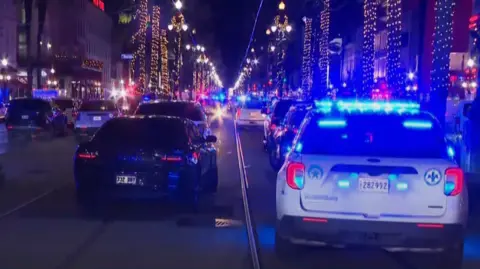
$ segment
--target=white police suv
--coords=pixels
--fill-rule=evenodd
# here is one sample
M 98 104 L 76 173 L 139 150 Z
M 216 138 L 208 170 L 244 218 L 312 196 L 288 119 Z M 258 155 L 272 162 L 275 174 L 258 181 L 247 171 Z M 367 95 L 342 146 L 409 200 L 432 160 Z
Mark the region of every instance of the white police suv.
M 341 101 L 321 101 L 316 103 L 316 109 L 307 114 L 294 141 L 292 149 L 277 176 L 276 198 L 277 220 L 275 250 L 282 258 L 295 252 L 294 244 L 349 245 L 377 246 L 392 251 L 414 251 L 422 250 L 442 254 L 438 257 L 451 268 L 458 268 L 462 262 L 464 233 L 468 211 L 468 196 L 463 172 L 453 161 L 454 149 L 447 144 L 442 130 L 434 117 L 419 110 L 419 105 L 412 103 Z

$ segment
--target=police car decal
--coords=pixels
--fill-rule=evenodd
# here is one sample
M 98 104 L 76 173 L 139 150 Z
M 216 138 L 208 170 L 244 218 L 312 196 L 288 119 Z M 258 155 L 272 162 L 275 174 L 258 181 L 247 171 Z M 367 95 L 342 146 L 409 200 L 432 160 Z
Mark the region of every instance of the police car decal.
M 432 186 L 436 185 L 441 182 L 442 177 L 440 171 L 436 169 L 429 169 L 425 174 L 424 179 L 427 184 Z
M 308 170 L 308 174 L 311 179 L 318 180 L 322 178 L 323 176 L 323 171 L 320 166 L 316 165 L 311 165 Z

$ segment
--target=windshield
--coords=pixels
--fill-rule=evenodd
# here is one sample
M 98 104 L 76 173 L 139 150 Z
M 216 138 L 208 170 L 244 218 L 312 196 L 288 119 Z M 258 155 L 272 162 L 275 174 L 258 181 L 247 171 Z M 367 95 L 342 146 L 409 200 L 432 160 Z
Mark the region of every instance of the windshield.
M 54 104 L 60 108 L 61 109 L 67 109 L 74 108 L 74 104 L 73 100 L 68 100 L 56 99 L 55 101 L 54 99 Z
M 98 132 L 95 136 L 94 140 L 98 143 L 119 147 L 137 145 L 147 145 L 163 149 L 178 148 L 184 148 L 187 144 L 188 140 L 185 129 L 182 121 L 148 120 L 144 121 L 136 120 L 126 120 L 113 120 L 105 124 Z
M 322 122 L 329 122 L 330 118 L 322 117 L 313 117 L 302 133 L 300 140 L 303 145 L 302 153 L 307 154 L 353 156 L 383 157 L 402 158 L 444 158 L 447 152 L 443 134 L 439 126 L 435 125 L 432 117 L 429 122 L 433 122 L 434 127 L 430 129 L 422 129 L 408 128 L 404 127 L 404 122 L 419 122 L 418 120 L 410 119 L 405 117 L 377 115 L 352 115 L 340 120 L 346 122 L 346 127 L 339 128 L 321 127 Z
M 0 102 L 6 105 L 0 112 L 0 269 L 429 269 L 480 269 L 480 27 L 480 0 L 0 0 Z M 317 118 L 306 124 L 313 112 L 346 117 L 345 128 L 320 128 Z M 151 158 L 159 148 L 171 152 L 170 158 Z M 432 123 L 417 122 L 404 129 L 403 120 L 419 118 Z M 412 168 L 401 176 L 395 166 Z
M 187 118 L 193 121 L 204 121 L 205 117 L 203 112 L 199 107 L 192 103 L 186 103 L 164 102 L 160 102 L 162 103 L 141 104 L 137 110 L 136 115 L 160 115 Z
M 79 110 L 82 111 L 115 111 L 116 109 L 114 102 L 108 101 L 96 100 L 98 101 L 86 101 L 82 103 Z

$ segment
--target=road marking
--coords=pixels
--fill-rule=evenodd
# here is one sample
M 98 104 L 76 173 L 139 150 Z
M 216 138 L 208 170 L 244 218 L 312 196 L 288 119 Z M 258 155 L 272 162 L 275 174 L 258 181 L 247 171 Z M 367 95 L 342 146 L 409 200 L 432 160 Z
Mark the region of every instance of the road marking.
M 41 199 L 47 196 L 57 190 L 63 188 L 63 187 L 68 184 L 63 184 L 59 186 L 58 186 L 47 191 L 19 205 L 1 214 L 0 215 L 0 219 L 2 219 L 14 213 Z
M 236 121 L 234 121 L 234 127 L 235 137 L 237 152 L 238 163 L 239 167 L 242 192 L 242 198 L 245 217 L 245 226 L 247 230 L 247 234 L 249 245 L 250 252 L 250 256 L 252 260 L 252 265 L 253 269 L 261 269 L 258 251 L 258 246 L 255 229 L 252 218 L 248 200 L 248 193 L 247 191 L 248 187 L 248 180 L 244 161 L 244 157 L 239 134 L 237 130 Z

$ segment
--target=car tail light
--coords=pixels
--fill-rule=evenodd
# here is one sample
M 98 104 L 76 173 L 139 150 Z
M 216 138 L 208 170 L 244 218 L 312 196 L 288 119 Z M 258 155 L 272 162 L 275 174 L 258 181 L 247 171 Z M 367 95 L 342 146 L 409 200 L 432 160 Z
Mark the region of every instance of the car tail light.
M 236 117 L 239 118 L 241 113 L 241 109 L 239 108 L 237 108 Z
M 7 130 L 12 130 L 13 128 L 13 126 L 11 125 L 7 125 Z
M 78 153 L 77 156 L 79 159 L 84 159 L 88 160 L 95 159 L 97 158 L 97 154 L 95 153 Z
M 304 188 L 305 167 L 303 163 L 292 162 L 288 164 L 287 169 L 287 176 L 286 180 L 289 187 L 296 190 L 300 190 Z
M 455 196 L 459 194 L 463 191 L 464 181 L 464 174 L 461 168 L 448 168 L 445 172 L 445 176 L 446 178 L 444 187 L 444 191 L 445 195 L 450 196 Z
M 271 124 L 270 126 L 270 130 L 273 131 L 278 127 L 274 124 Z
M 194 165 L 198 163 L 199 158 L 199 154 L 197 152 L 193 152 L 193 153 L 187 156 L 187 160 L 188 164 L 190 164 Z

